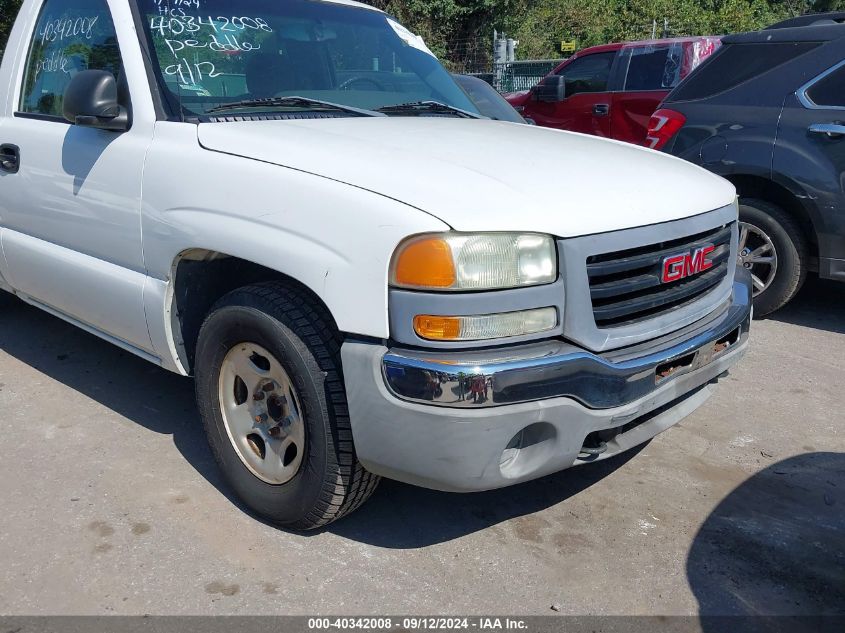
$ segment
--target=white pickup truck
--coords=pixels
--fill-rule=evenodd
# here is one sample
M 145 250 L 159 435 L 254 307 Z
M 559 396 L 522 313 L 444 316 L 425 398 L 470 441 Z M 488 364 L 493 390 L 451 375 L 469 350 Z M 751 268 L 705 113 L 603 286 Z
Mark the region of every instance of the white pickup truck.
M 736 269 L 737 212 L 734 187 L 698 167 L 653 151 L 585 136 L 484 118 L 419 38 L 380 11 L 345 0 L 26 0 L 14 26 L 0 70 L 0 284 L 8 292 L 173 372 L 195 376 L 197 402 L 214 455 L 232 487 L 253 511 L 281 525 L 303 530 L 327 524 L 361 505 L 382 476 L 441 490 L 470 491 L 501 487 L 615 455 L 664 431 L 704 402 L 716 381 L 746 350 L 751 310 L 748 274 Z

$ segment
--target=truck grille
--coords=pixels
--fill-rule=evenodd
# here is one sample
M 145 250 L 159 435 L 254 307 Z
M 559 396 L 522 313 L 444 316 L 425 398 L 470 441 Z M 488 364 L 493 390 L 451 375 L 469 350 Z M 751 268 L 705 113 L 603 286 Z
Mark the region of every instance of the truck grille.
M 594 319 L 599 328 L 615 327 L 657 317 L 694 301 L 719 284 L 729 272 L 731 240 L 735 222 L 696 235 L 627 250 L 590 256 L 586 261 Z M 661 279 L 664 259 L 678 254 L 687 253 L 706 245 L 712 245 L 715 249 L 707 256 L 713 265 L 705 271 L 665 284 Z

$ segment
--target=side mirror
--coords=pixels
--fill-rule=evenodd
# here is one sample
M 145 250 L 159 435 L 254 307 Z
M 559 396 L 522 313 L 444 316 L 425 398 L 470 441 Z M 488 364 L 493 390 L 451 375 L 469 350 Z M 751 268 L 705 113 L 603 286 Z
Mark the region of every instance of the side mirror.
M 99 70 L 85 70 L 76 74 L 66 88 L 63 101 L 63 113 L 66 120 L 77 125 L 120 132 L 128 130 L 130 121 L 127 109 L 119 104 L 117 79 L 110 72 Z
M 534 92 L 535 97 L 538 101 L 545 102 L 559 102 L 567 99 L 567 89 L 565 77 L 561 75 L 552 75 L 545 78 L 535 87 Z

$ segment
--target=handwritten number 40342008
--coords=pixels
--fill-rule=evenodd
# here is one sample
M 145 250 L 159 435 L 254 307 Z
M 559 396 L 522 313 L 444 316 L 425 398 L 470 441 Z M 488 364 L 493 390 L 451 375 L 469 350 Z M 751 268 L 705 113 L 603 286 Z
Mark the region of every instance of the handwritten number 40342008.
M 225 32 L 234 33 L 252 30 L 270 33 L 272 29 L 264 19 L 244 16 L 240 17 L 236 16 L 229 17 L 223 16 L 212 17 L 186 16 L 174 17 L 159 16 L 153 17 L 150 24 L 151 30 L 156 31 L 163 37 L 187 34 L 193 35 L 199 33 L 205 26 L 215 32 Z

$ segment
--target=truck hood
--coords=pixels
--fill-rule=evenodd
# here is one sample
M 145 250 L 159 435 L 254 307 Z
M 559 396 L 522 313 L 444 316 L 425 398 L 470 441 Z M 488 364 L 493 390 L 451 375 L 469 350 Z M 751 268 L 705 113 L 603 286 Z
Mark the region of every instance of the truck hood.
M 706 212 L 732 203 L 736 192 L 730 183 L 682 160 L 647 149 L 589 136 L 525 125 L 484 120 L 425 117 L 355 118 L 209 123 L 198 125 L 198 140 L 203 148 L 315 174 L 383 195 L 429 213 L 459 231 L 528 231 L 571 237 L 669 221 Z

